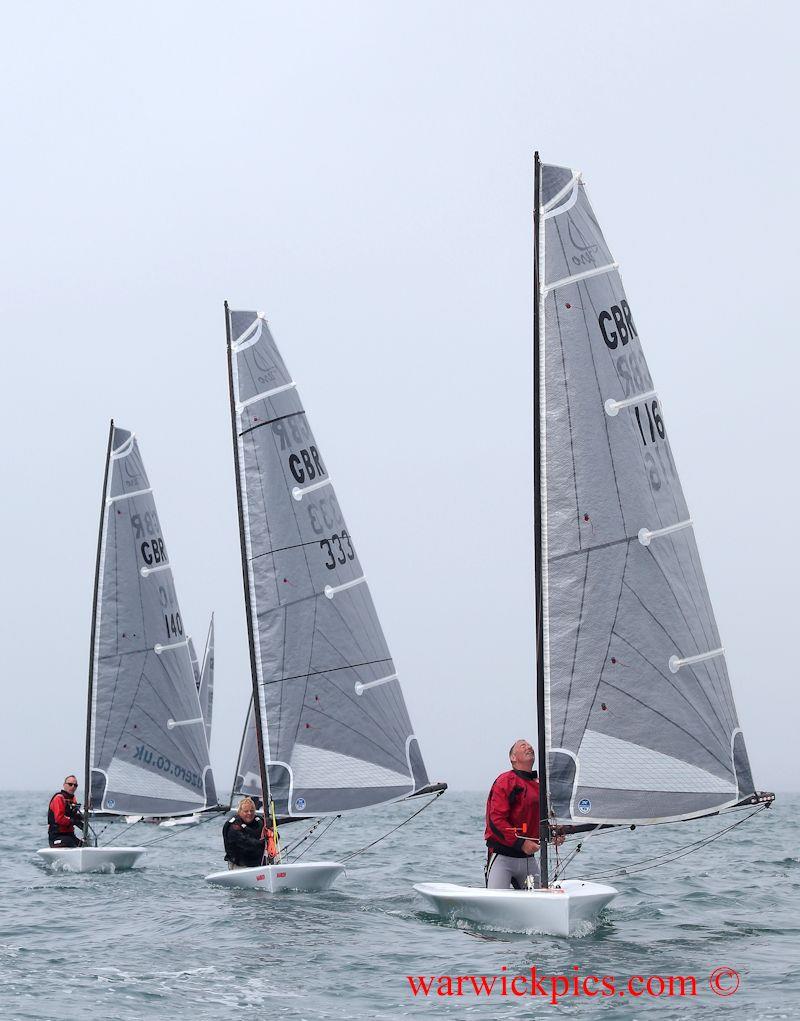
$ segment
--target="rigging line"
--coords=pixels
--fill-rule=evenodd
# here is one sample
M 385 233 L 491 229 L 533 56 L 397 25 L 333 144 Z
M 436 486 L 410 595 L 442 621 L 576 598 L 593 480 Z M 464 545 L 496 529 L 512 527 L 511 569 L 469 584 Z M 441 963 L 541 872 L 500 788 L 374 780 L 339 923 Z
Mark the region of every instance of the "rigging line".
M 291 853 L 306 840 L 310 837 L 313 832 L 321 825 L 324 817 L 318 817 L 313 823 L 307 832 L 288 847 L 282 849 L 282 855 L 287 856 Z
M 306 414 L 305 410 L 302 410 L 276 417 L 267 421 L 261 422 L 256 425 L 249 427 L 238 434 L 240 438 L 256 430 L 263 428 L 263 427 L 288 418 Z
M 263 686 L 314 676 L 323 675 L 337 671 L 372 665 L 376 665 L 382 663 L 392 662 L 391 656 L 390 658 L 343 665 L 343 666 L 327 668 L 323 670 L 310 671 L 302 674 L 262 681 Z M 320 633 L 338 654 L 344 656 L 330 642 L 324 634 Z
M 329 820 L 328 823 L 317 836 L 294 860 L 291 864 L 295 863 L 301 859 L 327 831 L 341 816 L 337 815 Z M 307 836 L 311 836 L 310 832 Z
M 445 792 L 443 791 L 437 791 L 430 800 L 406 819 L 388 831 L 387 833 L 361 848 L 349 853 L 339 860 L 339 864 L 345 864 L 353 858 L 365 852 L 370 849 L 410 821 L 427 808 Z
M 693 842 L 649 858 L 643 859 L 627 867 L 623 866 L 609 872 L 603 872 L 587 875 L 584 879 L 605 879 L 634 874 L 674 862 L 713 842 L 734 829 L 768 807 L 767 805 L 761 805 L 748 815 L 715 833 L 699 839 Z
M 113 846 L 116 841 L 126 832 L 141 821 L 141 819 L 136 819 L 136 821 L 128 824 L 119 832 L 113 835 L 109 842 L 105 846 Z M 103 829 L 101 833 L 105 831 L 112 823 L 108 823 Z
M 586 554 L 631 542 L 638 540 L 638 536 L 625 536 L 619 539 L 612 540 L 592 546 L 588 546 L 549 557 L 547 562 L 551 564 L 564 559 L 582 554 Z

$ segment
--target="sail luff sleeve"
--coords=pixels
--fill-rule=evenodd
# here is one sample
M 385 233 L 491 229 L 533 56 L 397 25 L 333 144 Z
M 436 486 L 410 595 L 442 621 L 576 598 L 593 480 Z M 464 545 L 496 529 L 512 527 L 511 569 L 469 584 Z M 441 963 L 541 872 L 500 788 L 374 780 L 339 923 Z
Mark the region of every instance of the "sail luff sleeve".
M 200 705 L 167 549 L 152 491 L 134 434 L 115 427 L 112 440 L 98 601 L 91 763 L 92 805 L 103 813 L 163 816 L 184 814 L 216 805 L 217 801 Z
M 247 564 L 253 608 L 259 700 L 268 742 L 269 777 L 277 813 L 301 815 L 337 813 L 401 798 L 429 783 L 400 689 L 398 677 L 379 622 L 358 555 L 357 542 L 345 523 L 322 449 L 313 434 L 300 396 L 264 319 L 252 311 L 230 311 L 236 374 L 235 396 L 248 543 Z
M 566 168 L 543 167 L 546 251 L 542 298 L 547 335 L 546 367 L 547 503 L 546 507 L 550 796 L 557 819 L 563 822 L 644 822 L 686 817 L 728 806 L 754 791 L 719 634 L 669 440 L 666 416 L 643 352 L 639 325 L 579 174 Z

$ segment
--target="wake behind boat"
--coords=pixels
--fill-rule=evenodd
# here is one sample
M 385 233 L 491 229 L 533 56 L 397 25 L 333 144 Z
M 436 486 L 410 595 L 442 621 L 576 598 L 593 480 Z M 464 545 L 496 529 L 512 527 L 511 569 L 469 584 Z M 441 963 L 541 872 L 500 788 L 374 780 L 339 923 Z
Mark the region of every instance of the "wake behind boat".
M 253 693 L 236 771 L 234 793 L 261 799 L 269 821 L 289 822 L 359 810 L 414 796 L 430 789 L 427 773 L 351 533 L 347 528 L 321 451 L 312 433 L 296 388 L 261 313 L 229 310 L 225 304 L 229 376 L 242 560 Z M 275 891 L 288 888 L 314 891 L 327 888 L 345 869 L 337 862 L 288 863 L 284 858 L 273 866 L 234 869 L 206 877 L 212 884 Z
M 110 846 L 97 847 L 90 821 L 122 822 L 128 816 L 130 826 L 145 817 L 168 819 L 189 818 L 218 809 L 204 720 L 166 547 L 152 492 L 134 435 L 111 422 L 107 450 L 97 555 L 91 641 L 87 717 L 85 776 L 90 777 L 84 814 L 83 848 L 46 848 L 37 853 L 47 862 L 74 871 L 119 871 L 132 868 L 145 852 L 144 847 Z
M 541 890 L 485 890 L 439 883 L 419 883 L 415 888 L 438 913 L 509 928 L 565 935 L 577 921 L 590 921 L 617 893 L 611 885 L 563 878 L 575 853 L 550 859 L 554 835 L 689 820 L 750 806 L 760 812 L 775 796 L 756 792 L 690 518 L 676 470 L 659 396 L 653 385 L 621 278 L 577 171 L 543 164 L 535 160 L 534 251 L 534 472 L 537 701 L 541 867 Z

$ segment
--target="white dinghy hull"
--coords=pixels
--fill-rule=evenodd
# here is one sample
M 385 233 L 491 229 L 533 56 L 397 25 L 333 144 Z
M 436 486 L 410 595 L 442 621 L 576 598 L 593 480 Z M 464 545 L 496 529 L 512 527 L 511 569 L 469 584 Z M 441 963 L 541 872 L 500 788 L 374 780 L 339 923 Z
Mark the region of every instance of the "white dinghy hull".
M 205 877 L 210 884 L 231 888 L 255 889 L 270 893 L 276 893 L 289 891 L 314 892 L 327 890 L 345 870 L 344 866 L 338 863 L 318 862 L 299 862 L 294 864 L 274 865 L 233 869 L 211 874 Z
M 533 931 L 550 935 L 567 936 L 583 923 L 593 923 L 599 913 L 619 892 L 609 885 L 579 880 L 564 880 L 549 889 L 521 890 L 491 890 L 444 883 L 427 883 L 415 884 L 414 888 L 436 912 L 445 917 L 481 923 L 497 928 L 517 932 Z
M 130 870 L 146 852 L 143 847 L 84 847 L 82 848 L 52 848 L 40 849 L 37 853 L 48 863 L 62 870 L 79 873 L 94 872 L 113 872 Z

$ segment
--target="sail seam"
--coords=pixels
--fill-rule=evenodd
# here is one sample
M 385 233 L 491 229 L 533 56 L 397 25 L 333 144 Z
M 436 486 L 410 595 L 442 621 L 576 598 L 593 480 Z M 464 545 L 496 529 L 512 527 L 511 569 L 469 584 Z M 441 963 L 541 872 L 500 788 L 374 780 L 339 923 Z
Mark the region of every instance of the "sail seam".
M 600 275 L 606 274 L 618 269 L 618 262 L 613 262 L 605 266 L 586 271 L 566 277 L 542 286 L 541 290 L 542 296 L 546 295 L 551 291 L 566 285 L 574 283 Z
M 238 434 L 240 438 L 247 434 L 263 427 L 288 418 L 305 414 L 304 410 L 298 411 L 279 416 L 253 426 L 249 427 Z
M 322 670 L 311 671 L 306 673 L 266 680 L 262 683 L 269 684 L 280 683 L 306 677 L 323 675 L 343 670 L 354 669 L 367 666 L 393 662 L 391 658 L 366 661 L 354 664 L 347 664 L 337 667 L 332 667 Z

